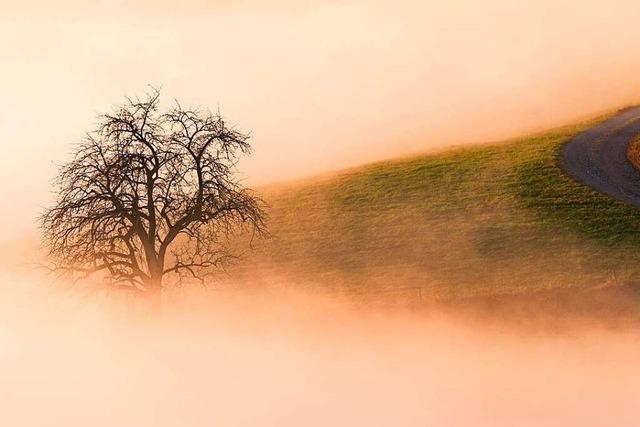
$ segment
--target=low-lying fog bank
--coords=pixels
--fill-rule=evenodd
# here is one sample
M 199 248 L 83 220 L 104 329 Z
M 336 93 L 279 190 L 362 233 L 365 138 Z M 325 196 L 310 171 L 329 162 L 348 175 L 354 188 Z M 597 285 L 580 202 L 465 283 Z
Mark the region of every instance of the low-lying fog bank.
M 200 426 L 396 425 L 409 426 L 568 426 L 637 425 L 640 342 L 634 329 L 575 328 L 568 332 L 543 333 L 480 321 L 477 316 L 470 321 L 434 310 L 424 311 L 357 307 L 320 296 L 307 297 L 286 292 L 253 294 L 220 293 L 207 304 L 190 302 L 185 298 L 165 306 L 161 316 L 133 310 L 132 305 L 99 295 L 83 300 L 69 292 L 66 296 L 29 278 L 5 273 L 0 280 L 0 421 L 1 425 L 42 426 Z

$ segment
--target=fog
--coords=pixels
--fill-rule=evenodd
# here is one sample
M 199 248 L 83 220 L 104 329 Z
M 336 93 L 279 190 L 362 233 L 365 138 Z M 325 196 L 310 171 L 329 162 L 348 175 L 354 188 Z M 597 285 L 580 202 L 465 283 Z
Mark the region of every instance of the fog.
M 241 175 L 251 186 L 312 175 L 377 160 L 437 150 L 453 145 L 498 140 L 563 124 L 635 102 L 640 98 L 639 1 L 629 0 L 606 3 L 593 0 L 311 1 L 78 1 L 26 1 L 1 4 L 0 25 L 0 93 L 0 181 L 2 185 L 0 254 L 0 424 L 28 426 L 264 426 L 387 425 L 418 426 L 637 426 L 640 343 L 636 324 L 608 325 L 605 319 L 538 314 L 532 322 L 484 310 L 469 312 L 438 304 L 416 307 L 367 305 L 322 292 L 301 293 L 304 283 L 286 282 L 257 268 L 253 275 L 276 286 L 226 291 L 184 290 L 170 294 L 161 313 L 151 312 L 131 298 L 59 283 L 35 268 L 34 217 L 51 201 L 50 180 L 80 138 L 95 125 L 96 116 L 122 101 L 124 95 L 143 95 L 147 84 L 161 86 L 166 104 L 176 97 L 184 104 L 219 109 L 237 128 L 252 132 L 255 154 L 240 165 Z
M 599 426 L 603 425 L 630 426 L 637 424 L 640 342 L 635 328 L 614 329 L 586 326 L 580 320 L 568 321 L 562 330 L 551 331 L 480 320 L 442 309 L 363 306 L 325 294 L 306 295 L 283 289 L 257 292 L 195 292 L 166 300 L 162 313 L 154 313 L 124 297 L 86 292 L 64 286 L 52 287 L 51 278 L 31 270 L 4 268 L 0 281 L 0 400 L 2 425 L 41 426 L 127 425 L 146 426 L 256 426 L 339 425 L 468 426 Z

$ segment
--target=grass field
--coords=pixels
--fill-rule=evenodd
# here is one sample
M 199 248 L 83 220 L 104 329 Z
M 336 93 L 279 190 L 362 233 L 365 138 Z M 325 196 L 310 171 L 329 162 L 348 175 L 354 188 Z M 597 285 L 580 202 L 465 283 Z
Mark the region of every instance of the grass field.
M 530 137 L 489 145 L 477 146 L 430 155 L 373 164 L 316 180 L 264 189 L 263 194 L 269 206 L 271 239 L 262 243 L 234 271 L 263 271 L 262 281 L 286 278 L 287 282 L 303 287 L 320 287 L 349 292 L 416 292 L 439 299 L 526 293 L 533 291 L 576 287 L 597 288 L 634 282 L 640 273 L 640 214 L 635 209 L 600 194 L 566 176 L 559 166 L 559 149 L 570 137 L 604 119 L 600 118 Z

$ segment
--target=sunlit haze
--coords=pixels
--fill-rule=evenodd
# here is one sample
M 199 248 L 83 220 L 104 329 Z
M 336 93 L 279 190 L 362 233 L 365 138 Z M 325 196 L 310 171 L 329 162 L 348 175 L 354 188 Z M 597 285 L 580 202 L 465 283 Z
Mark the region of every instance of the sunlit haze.
M 279 426 L 532 426 L 638 426 L 640 283 L 640 108 L 623 108 L 640 103 L 640 1 L 550 0 L 238 0 L 60 0 L 0 0 L 0 426 Z M 126 98 L 150 100 L 118 112 L 64 174 L 58 171 L 78 150 L 78 143 Z M 153 116 L 158 89 L 162 113 L 176 101 L 189 112 Z M 249 133 L 252 152 L 234 167 L 235 155 L 248 149 L 243 132 Z M 215 115 L 192 114 L 190 108 L 220 112 L 229 127 Z
M 240 165 L 243 174 L 254 184 L 288 179 L 455 144 L 493 140 L 566 123 L 571 120 L 636 100 L 639 93 L 640 58 L 632 53 L 637 49 L 639 2 L 622 0 L 613 7 L 594 1 L 561 0 L 525 1 L 355 1 L 341 2 L 246 1 L 152 2 L 18 2 L 4 5 L 0 20 L 0 44 L 2 53 L 0 139 L 4 151 L 0 159 L 0 179 L 7 184 L 4 195 L 19 202 L 20 209 L 3 209 L 0 218 L 11 230 L 23 232 L 31 227 L 32 219 L 48 198 L 49 181 L 55 174 L 54 163 L 63 161 L 76 141 L 95 125 L 95 116 L 128 96 L 143 95 L 147 84 L 162 86 L 165 103 L 176 97 L 184 103 L 218 109 L 240 129 L 252 132 L 255 154 Z

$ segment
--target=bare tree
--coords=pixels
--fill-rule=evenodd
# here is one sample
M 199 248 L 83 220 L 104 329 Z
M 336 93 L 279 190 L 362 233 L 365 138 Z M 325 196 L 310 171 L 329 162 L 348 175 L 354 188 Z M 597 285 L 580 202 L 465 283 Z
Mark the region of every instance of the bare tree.
M 155 89 L 143 100 L 129 100 L 112 113 L 100 116 L 100 125 L 80 143 L 73 159 L 62 167 L 56 180 L 57 198 L 55 206 L 45 211 L 41 218 L 44 239 L 57 269 L 84 274 L 105 273 L 113 285 L 143 292 L 154 300 L 159 300 L 165 276 L 172 273 L 181 277 L 185 274 L 201 279 L 233 256 L 223 243 L 231 233 L 249 229 L 253 234 L 265 232 L 264 212 L 258 199 L 237 180 L 235 167 L 240 156 L 251 152 L 248 136 L 229 127 L 219 114 L 182 108 L 178 103 L 164 114 L 159 113 L 159 92 Z

